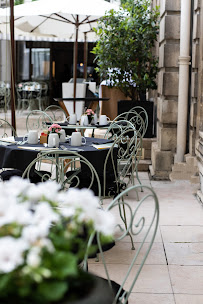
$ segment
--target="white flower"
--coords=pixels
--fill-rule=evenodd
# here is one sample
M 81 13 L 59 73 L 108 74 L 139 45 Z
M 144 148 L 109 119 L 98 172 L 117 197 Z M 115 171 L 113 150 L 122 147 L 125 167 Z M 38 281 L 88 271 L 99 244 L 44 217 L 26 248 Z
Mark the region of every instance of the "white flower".
M 13 176 L 10 180 L 3 183 L 2 184 L 2 188 L 9 192 L 9 195 L 11 195 L 16 197 L 20 194 L 26 193 L 27 190 L 30 185 L 29 181 L 21 178 L 22 177 Z
M 41 261 L 41 259 L 40 255 L 41 249 L 38 247 L 33 247 L 29 252 L 27 256 L 27 263 L 30 267 L 35 268 L 36 268 L 40 265 Z
M 57 200 L 58 194 L 58 190 L 60 189 L 60 185 L 53 181 L 49 181 L 42 183 L 38 183 L 37 185 L 33 184 L 32 183 L 32 187 L 29 188 L 27 192 L 28 197 L 33 201 L 40 201 L 44 196 L 48 200 L 54 201 Z
M 28 249 L 28 244 L 22 239 L 16 239 L 9 236 L 7 236 L 0 239 L 0 272 L 5 273 L 11 272 L 12 271 L 18 266 L 22 264 L 23 264 L 24 260 L 23 258 L 23 254 L 26 249 Z
M 66 218 L 72 217 L 75 213 L 76 212 L 76 208 L 73 206 L 68 206 L 64 207 L 61 207 L 57 208 L 62 216 Z
M 52 224 L 50 223 L 57 222 L 59 219 L 59 214 L 57 214 L 54 210 L 49 204 L 48 202 L 40 202 L 39 204 L 35 206 L 35 210 L 32 221 L 32 224 L 38 225 L 39 224 L 46 225 L 50 226 Z
M 113 235 L 115 227 L 115 219 L 113 215 L 113 214 L 108 211 L 105 211 L 101 209 L 98 209 L 96 213 L 96 216 L 94 220 L 94 225 L 96 230 L 104 234 L 105 235 Z
M 99 206 L 99 201 L 97 197 L 95 196 L 94 195 L 92 191 L 87 189 L 80 189 L 82 190 L 76 189 L 69 189 L 63 197 L 62 197 L 64 201 L 59 201 L 59 205 L 62 207 L 70 205 L 72 205 L 78 208 L 82 208 L 84 210 L 92 208 L 98 208 Z
M 39 225 L 34 225 L 26 226 L 24 229 L 23 227 L 22 236 L 28 243 L 33 244 L 38 240 L 42 238 L 48 237 L 47 236 L 49 232 L 49 227 L 46 225 L 42 225 L 43 224 Z
M 24 203 L 17 203 L 17 200 L 13 197 L 9 196 L 6 201 L 5 198 L 0 200 L 0 227 L 6 224 L 8 224 L 14 222 L 23 225 L 28 224 L 31 220 L 32 215 L 30 210 L 29 209 L 29 205 Z

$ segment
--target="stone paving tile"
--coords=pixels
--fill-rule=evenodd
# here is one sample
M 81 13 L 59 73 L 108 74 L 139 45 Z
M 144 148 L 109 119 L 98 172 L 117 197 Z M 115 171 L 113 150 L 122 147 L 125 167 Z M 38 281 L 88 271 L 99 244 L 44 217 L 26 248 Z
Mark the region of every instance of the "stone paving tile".
M 199 265 L 203 266 L 203 243 L 164 243 L 164 245 L 166 253 L 167 260 L 169 265 Z
M 164 243 L 167 242 L 203 242 L 203 225 L 201 226 L 160 226 L 161 234 L 163 238 Z
M 173 294 L 161 294 L 143 293 L 131 293 L 129 300 L 129 304 L 179 304 L 175 302 Z M 183 304 L 187 304 L 184 302 L 180 303 Z M 201 303 L 196 303 L 199 304 Z M 191 302 L 190 304 L 192 304 Z M 196 304 L 195 302 L 194 304 Z
M 203 267 L 201 266 L 185 266 L 173 265 L 169 265 L 169 272 L 172 284 L 172 287 L 175 294 L 190 294 L 203 295 Z
M 149 293 L 168 294 L 172 294 L 172 290 L 168 271 L 167 266 L 163 265 L 144 265 L 144 266 L 133 289 L 133 292 Z M 108 264 L 108 269 L 110 274 L 110 278 L 114 281 L 120 284 L 127 273 L 128 265 L 118 264 Z M 103 265 L 98 263 L 89 264 L 89 271 L 101 276 L 105 277 Z M 128 290 L 138 268 L 136 264 L 133 268 L 128 280 L 124 287 Z
M 180 294 L 175 294 L 175 303 L 178 304 L 202 304 L 203 302 L 203 295 L 196 295 Z M 156 303 L 158 304 L 158 302 Z
M 104 253 L 105 261 L 107 264 L 129 264 L 133 261 L 132 260 L 136 254 L 137 250 L 141 244 L 142 243 L 135 243 L 135 250 L 131 250 L 131 244 L 129 241 L 128 243 L 124 242 L 118 242 L 111 250 L 107 251 Z M 149 254 L 145 263 L 147 265 L 166 265 L 166 259 L 165 257 L 163 245 L 160 243 L 154 243 Z M 142 248 L 135 263 L 136 264 L 141 264 L 149 245 L 149 243 L 145 243 Z M 90 259 L 88 263 L 96 263 L 98 262 L 94 262 L 94 259 Z M 99 263 L 102 263 L 101 258 Z

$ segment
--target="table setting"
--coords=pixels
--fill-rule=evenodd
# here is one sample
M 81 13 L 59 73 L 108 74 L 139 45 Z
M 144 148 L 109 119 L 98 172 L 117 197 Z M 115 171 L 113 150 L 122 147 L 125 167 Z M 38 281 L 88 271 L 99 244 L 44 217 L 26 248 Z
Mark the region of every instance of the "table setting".
M 71 136 L 66 136 L 64 130 L 58 124 L 53 124 L 48 129 L 43 131 L 40 136 L 36 130 L 31 130 L 23 137 L 15 137 L 3 139 L 0 143 L 0 168 L 14 168 L 23 172 L 36 157 L 41 153 L 51 151 L 54 158 L 54 151 L 59 151 L 76 152 L 87 159 L 93 166 L 102 180 L 103 178 L 103 165 L 108 152 L 113 143 L 111 140 L 88 137 L 83 137 L 80 132 L 72 132 Z M 117 154 L 117 150 L 115 146 L 114 157 L 115 164 L 116 164 Z M 82 174 L 86 175 L 85 170 L 81 170 Z M 108 167 L 111 171 L 112 165 Z M 63 152 L 63 159 L 65 156 Z

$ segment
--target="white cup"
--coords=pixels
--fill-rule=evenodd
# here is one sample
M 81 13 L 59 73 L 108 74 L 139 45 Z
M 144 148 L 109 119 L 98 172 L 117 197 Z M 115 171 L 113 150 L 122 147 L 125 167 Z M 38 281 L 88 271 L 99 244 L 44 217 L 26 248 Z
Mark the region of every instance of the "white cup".
M 83 126 L 87 126 L 88 124 L 88 119 L 87 115 L 82 115 L 80 121 L 80 125 Z
M 62 142 L 62 143 L 66 141 L 66 134 L 64 129 L 61 129 L 59 133 L 60 134 L 60 138 L 59 141 Z
M 71 146 L 81 146 L 82 144 L 86 144 L 86 139 L 83 137 L 82 137 L 80 132 L 73 132 L 71 136 Z M 84 140 L 84 142 L 81 141 Z
M 59 147 L 59 135 L 56 133 L 50 133 L 48 137 L 48 147 L 52 148 L 55 147 Z
M 24 136 L 23 140 L 26 140 L 26 137 L 28 142 L 30 144 L 37 144 L 38 142 L 38 131 L 34 130 L 30 130 L 29 133 Z
M 108 121 L 110 121 L 110 118 L 105 115 L 100 115 L 99 120 L 99 125 L 107 125 Z
M 69 124 L 74 124 L 74 126 L 77 122 L 77 115 L 75 114 L 70 114 L 69 119 L 68 117 Z

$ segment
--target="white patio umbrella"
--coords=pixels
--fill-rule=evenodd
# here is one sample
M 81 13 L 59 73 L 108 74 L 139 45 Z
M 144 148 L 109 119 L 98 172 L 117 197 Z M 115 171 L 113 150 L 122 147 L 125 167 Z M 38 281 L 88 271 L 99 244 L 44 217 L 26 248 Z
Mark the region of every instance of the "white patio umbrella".
M 85 41 L 86 34 L 88 37 L 88 41 L 95 41 L 96 37 L 92 28 L 97 26 L 97 20 L 111 9 L 119 10 L 119 6 L 116 4 L 110 3 L 103 0 L 39 0 L 27 3 L 21 5 L 15 6 L 14 10 L 15 28 L 16 28 L 26 33 L 30 33 L 39 37 L 42 36 L 57 37 L 60 39 L 64 38 L 75 43 L 74 52 L 74 75 L 73 73 L 74 81 L 74 98 L 76 95 L 76 84 L 77 62 L 77 55 L 78 41 Z M 10 14 L 9 9 L 4 9 L 0 13 L 0 19 L 2 23 L 5 21 L 5 16 Z

